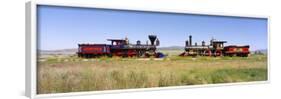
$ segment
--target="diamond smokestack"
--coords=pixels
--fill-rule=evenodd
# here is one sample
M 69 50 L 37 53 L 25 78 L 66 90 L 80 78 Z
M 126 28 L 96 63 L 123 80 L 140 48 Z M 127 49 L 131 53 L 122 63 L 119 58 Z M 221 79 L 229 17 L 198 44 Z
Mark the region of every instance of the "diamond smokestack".
M 154 43 L 157 37 L 156 35 L 149 35 L 148 37 L 151 42 L 151 45 L 154 45 Z

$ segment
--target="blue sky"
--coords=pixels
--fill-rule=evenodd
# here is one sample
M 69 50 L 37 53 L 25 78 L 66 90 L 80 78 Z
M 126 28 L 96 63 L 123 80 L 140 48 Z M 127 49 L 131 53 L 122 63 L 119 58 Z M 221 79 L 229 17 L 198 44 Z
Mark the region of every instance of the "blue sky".
M 160 41 L 160 47 L 175 46 L 184 46 L 189 35 L 193 35 L 193 45 L 196 41 L 200 45 L 202 40 L 206 41 L 208 45 L 210 39 L 213 37 L 218 40 L 226 40 L 228 45 L 250 45 L 250 50 L 263 49 L 267 49 L 267 19 L 263 18 L 248 18 L 236 17 L 214 16 L 203 15 L 181 14 L 160 13 L 154 12 L 128 11 L 87 8 L 62 7 L 54 6 L 46 6 L 42 5 L 38 7 L 38 35 L 39 49 L 44 50 L 53 50 L 60 49 L 77 48 L 77 43 L 94 43 L 111 44 L 105 39 L 116 38 L 123 38 L 128 37 L 131 43 L 135 43 L 138 39 L 143 43 L 147 42 L 149 34 L 157 35 Z

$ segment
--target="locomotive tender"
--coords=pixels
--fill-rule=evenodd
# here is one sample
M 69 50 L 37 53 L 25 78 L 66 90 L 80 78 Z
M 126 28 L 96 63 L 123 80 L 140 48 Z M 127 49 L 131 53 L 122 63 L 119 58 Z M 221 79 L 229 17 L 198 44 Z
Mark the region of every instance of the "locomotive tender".
M 248 56 L 250 52 L 249 51 L 249 45 L 240 46 L 234 45 L 224 46 L 224 43 L 228 43 L 225 41 L 220 41 L 212 38 L 210 41 L 210 45 L 206 45 L 205 43 L 207 43 L 204 41 L 203 40 L 201 45 L 197 45 L 197 43 L 194 44 L 196 45 L 192 45 L 192 37 L 190 34 L 189 38 L 190 39 L 185 42 L 185 52 L 181 53 L 179 56 L 213 56 L 232 56 L 230 57 L 235 56 L 246 57 Z
M 160 42 L 156 35 L 149 35 L 148 37 L 151 43 L 149 45 L 147 40 L 146 44 L 141 44 L 141 41 L 137 40 L 136 44 L 130 44 L 128 38 L 122 39 L 108 39 L 106 40 L 111 41 L 111 45 L 105 44 L 78 44 L 78 53 L 77 51 L 78 57 L 83 57 L 87 58 L 103 56 L 107 56 L 111 57 L 112 56 L 131 57 L 155 57 L 159 58 L 164 57 L 164 54 L 160 53 L 161 52 L 156 52 L 156 46 L 160 46 Z

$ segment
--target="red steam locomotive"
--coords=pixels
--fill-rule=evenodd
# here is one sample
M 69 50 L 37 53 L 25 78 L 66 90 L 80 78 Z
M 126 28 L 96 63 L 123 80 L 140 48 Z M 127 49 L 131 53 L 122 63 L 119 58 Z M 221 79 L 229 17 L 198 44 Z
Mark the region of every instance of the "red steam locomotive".
M 156 46 L 160 46 L 160 42 L 156 35 L 150 35 L 148 36 L 151 43 L 152 44 L 148 44 L 148 42 L 145 44 L 141 44 L 141 41 L 137 40 L 136 44 L 130 44 L 128 38 L 122 39 L 108 39 L 108 41 L 111 41 L 111 45 L 105 44 L 78 44 L 78 53 L 77 51 L 78 57 L 83 57 L 87 58 L 103 56 L 107 56 L 111 57 L 112 56 L 131 57 L 155 57 L 159 58 L 164 57 L 164 56 L 165 55 L 160 52 L 156 52 Z
M 203 42 L 202 40 L 202 45 L 197 45 L 197 43 L 194 44 L 196 45 L 192 45 L 192 37 L 190 34 L 189 38 L 190 39 L 186 41 L 185 48 L 185 52 L 181 53 L 179 56 L 213 56 L 234 56 L 247 57 L 249 54 L 250 53 L 249 48 L 250 47 L 249 45 L 239 46 L 236 45 L 224 46 L 224 43 L 226 43 L 226 41 L 220 41 L 215 39 L 211 39 L 210 41 L 210 45 L 206 45 L 204 40 Z

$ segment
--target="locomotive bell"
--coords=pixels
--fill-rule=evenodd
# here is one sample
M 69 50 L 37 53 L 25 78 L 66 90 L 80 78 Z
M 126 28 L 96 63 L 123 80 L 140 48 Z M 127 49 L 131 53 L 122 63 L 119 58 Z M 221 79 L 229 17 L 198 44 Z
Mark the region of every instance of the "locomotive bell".
M 151 42 L 151 45 L 154 45 L 154 43 L 157 37 L 156 35 L 149 35 L 148 37 Z

